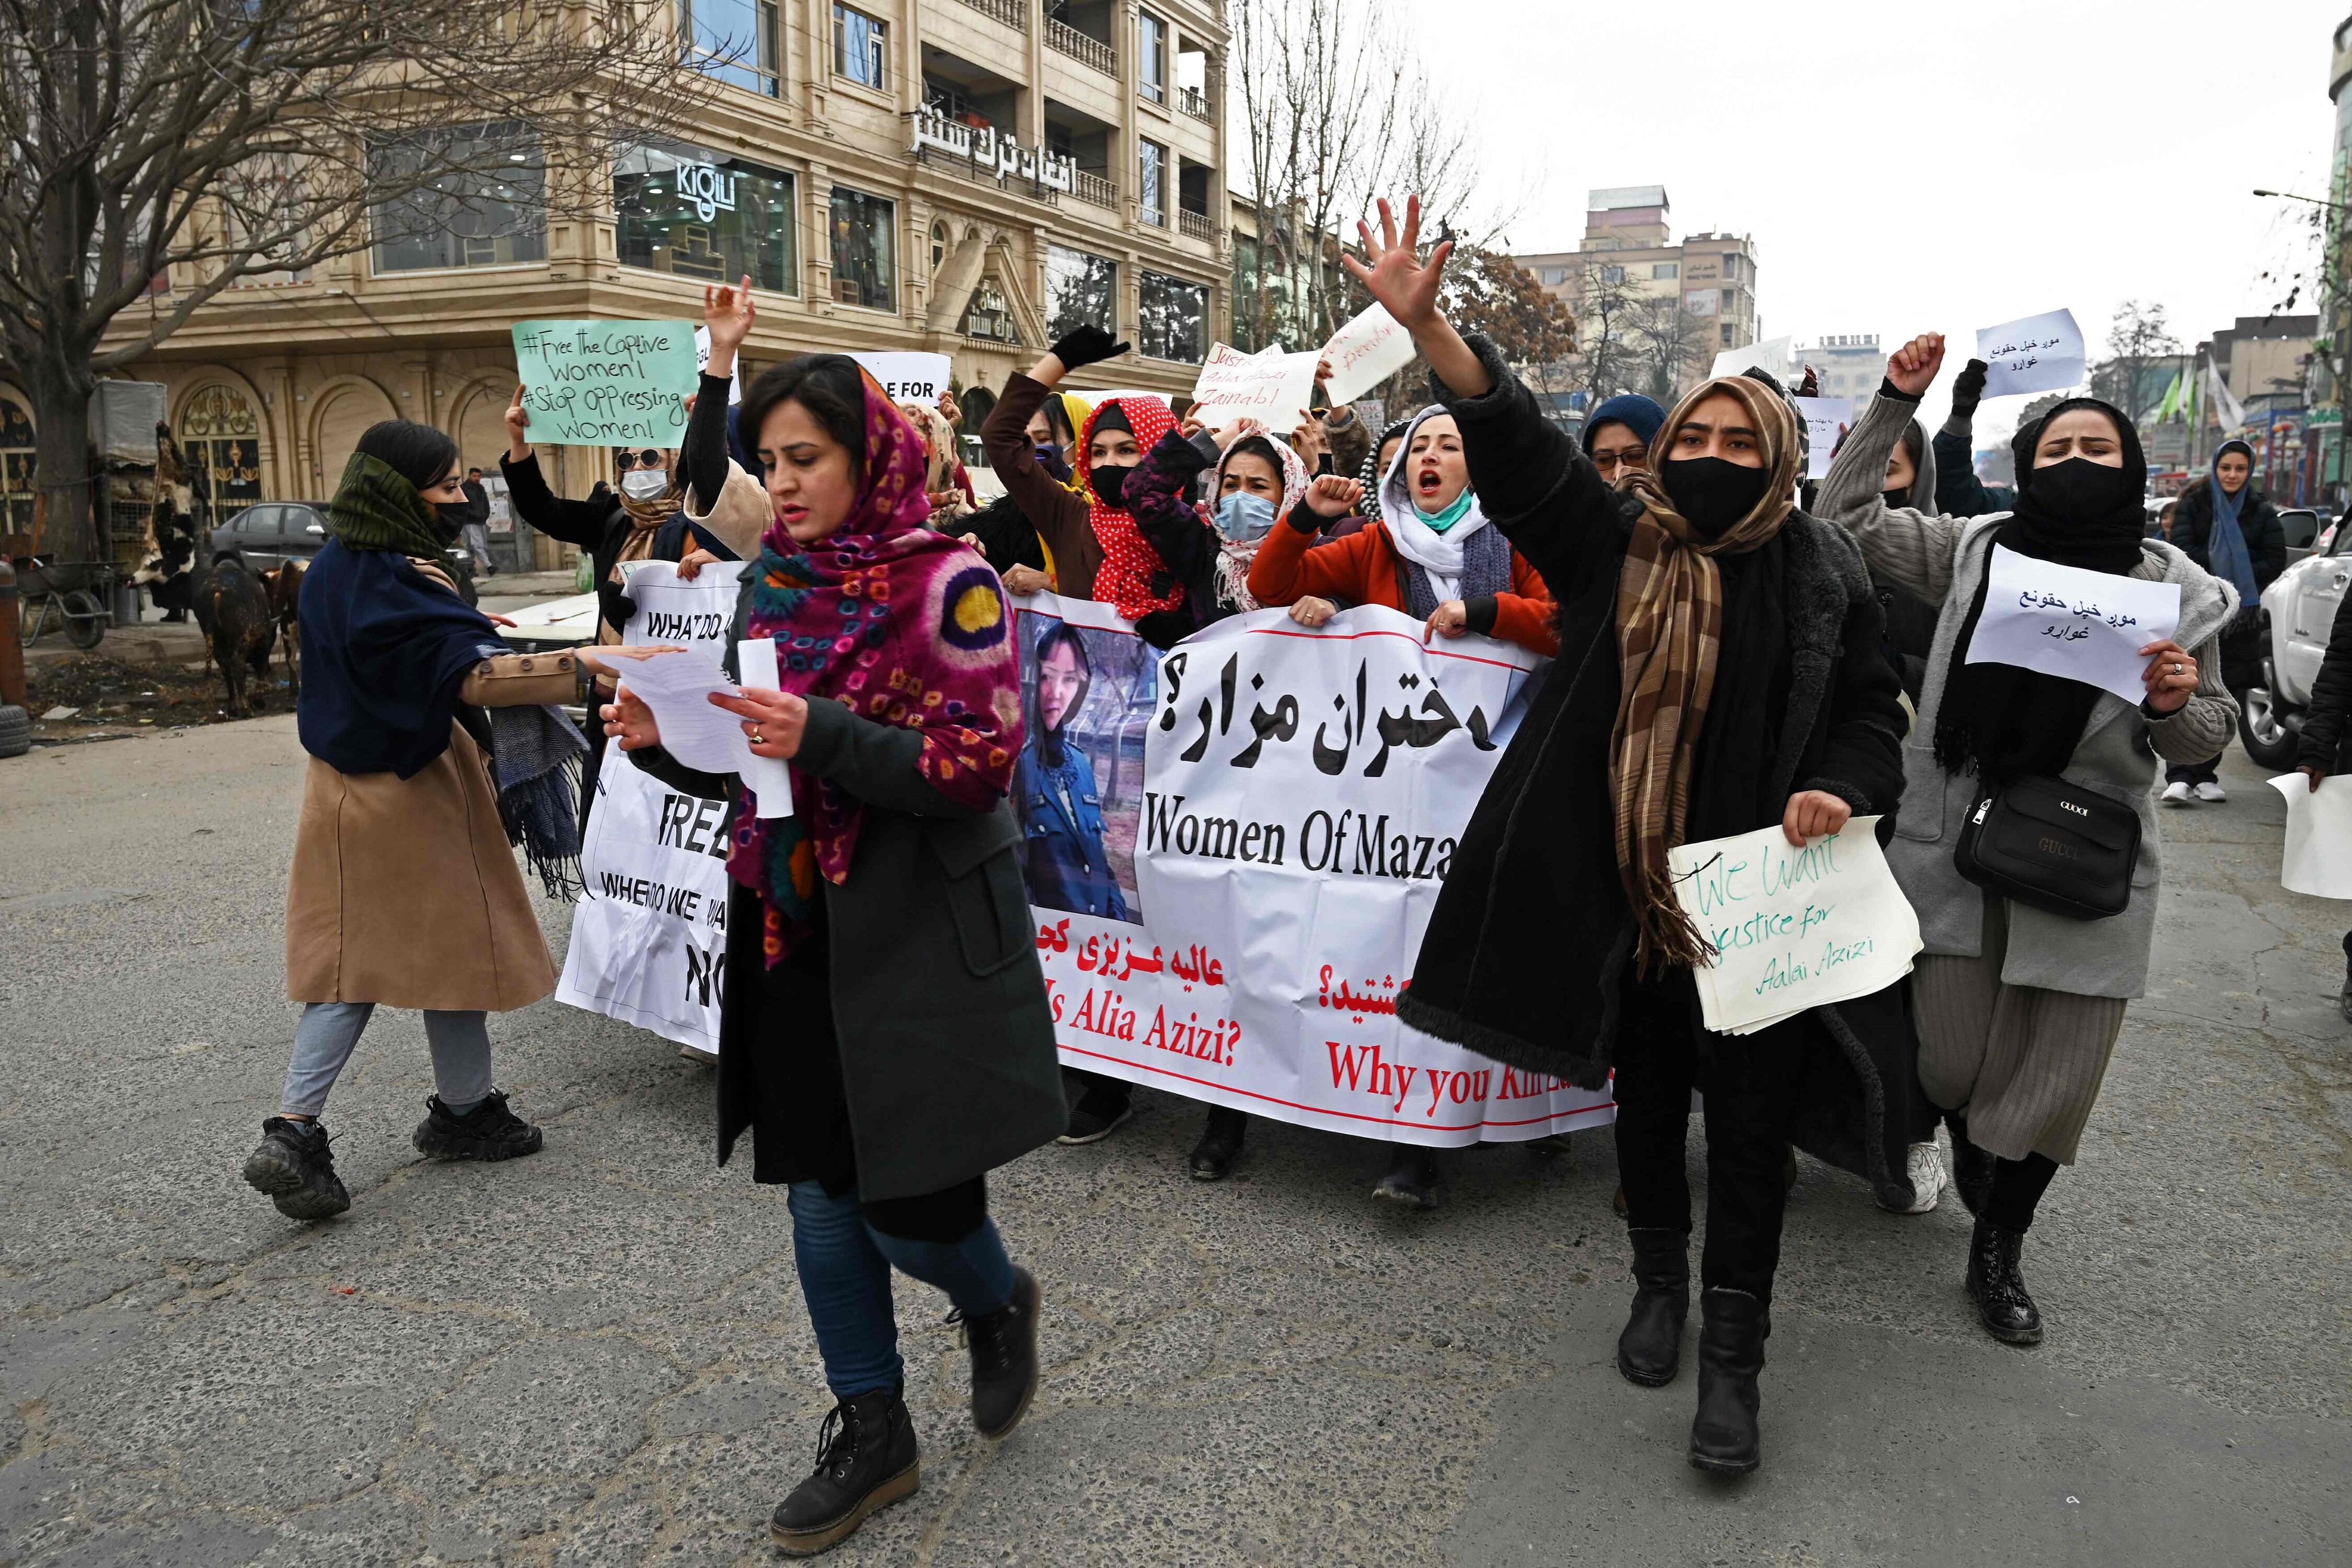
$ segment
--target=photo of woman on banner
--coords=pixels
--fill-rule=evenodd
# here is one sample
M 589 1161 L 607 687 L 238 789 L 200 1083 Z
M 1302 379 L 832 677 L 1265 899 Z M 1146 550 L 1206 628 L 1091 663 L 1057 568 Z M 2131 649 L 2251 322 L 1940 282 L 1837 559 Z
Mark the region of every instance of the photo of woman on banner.
M 1067 731 L 1085 708 L 1093 679 L 1092 661 L 1079 629 L 1056 620 L 1035 641 L 1025 696 L 1028 740 L 1018 760 L 1013 794 L 1025 839 L 1024 868 L 1033 904 L 1124 921 L 1140 921 L 1121 891 L 1106 848 L 1102 802 L 1092 761 Z

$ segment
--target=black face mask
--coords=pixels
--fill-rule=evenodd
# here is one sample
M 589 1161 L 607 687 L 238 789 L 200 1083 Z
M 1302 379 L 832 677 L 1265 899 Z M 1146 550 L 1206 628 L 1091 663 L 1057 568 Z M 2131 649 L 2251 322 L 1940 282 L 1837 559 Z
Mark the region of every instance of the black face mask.
M 2141 473 L 2105 465 L 2079 457 L 2032 470 L 2029 488 L 2042 507 L 2059 516 L 2092 517 L 2112 512 L 2138 500 L 2146 484 Z
M 1124 507 L 1124 487 L 1132 470 L 1130 467 L 1097 466 L 1090 469 L 1089 484 L 1097 498 L 1107 506 L 1116 509 Z
M 463 523 L 450 515 L 450 509 L 437 504 L 433 507 L 432 531 L 445 546 L 455 544 L 461 536 Z
M 1899 508 L 1908 505 L 1909 490 L 1908 486 L 1886 489 L 1882 491 L 1882 500 L 1888 508 Z
M 1058 482 L 1066 483 L 1072 474 L 1072 469 L 1062 455 L 1062 449 L 1058 444 L 1048 443 L 1037 446 L 1035 451 L 1040 467 Z
M 1675 509 L 1706 539 L 1717 538 L 1748 516 L 1762 499 L 1770 481 L 1769 469 L 1746 467 L 1715 457 L 1667 459 L 1658 468 L 1660 482 Z

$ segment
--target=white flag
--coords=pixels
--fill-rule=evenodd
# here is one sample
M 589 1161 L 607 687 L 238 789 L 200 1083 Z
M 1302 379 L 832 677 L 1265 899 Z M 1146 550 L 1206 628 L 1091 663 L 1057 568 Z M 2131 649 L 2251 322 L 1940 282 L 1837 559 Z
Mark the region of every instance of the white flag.
M 2210 409 L 2221 422 L 2221 428 L 2226 432 L 2242 426 L 2245 420 L 2244 409 L 2221 377 L 2216 365 L 2209 362 L 2206 367 L 2205 378 L 2210 399 Z

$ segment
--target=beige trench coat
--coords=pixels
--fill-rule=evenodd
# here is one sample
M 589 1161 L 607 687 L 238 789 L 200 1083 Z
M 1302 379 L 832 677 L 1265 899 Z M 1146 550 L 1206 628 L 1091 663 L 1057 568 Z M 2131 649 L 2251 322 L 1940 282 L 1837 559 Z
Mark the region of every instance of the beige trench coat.
M 310 760 L 289 881 L 287 934 L 289 996 L 296 1002 L 364 1002 L 417 1009 L 507 1011 L 527 1006 L 552 992 L 557 974 L 500 819 L 488 761 L 464 729 L 453 721 L 449 746 L 431 764 L 405 781 L 390 772 L 346 775 L 315 756 Z M 572 698 L 574 660 L 568 655 L 506 655 L 478 664 L 461 689 L 460 700 L 481 706 L 555 703 Z

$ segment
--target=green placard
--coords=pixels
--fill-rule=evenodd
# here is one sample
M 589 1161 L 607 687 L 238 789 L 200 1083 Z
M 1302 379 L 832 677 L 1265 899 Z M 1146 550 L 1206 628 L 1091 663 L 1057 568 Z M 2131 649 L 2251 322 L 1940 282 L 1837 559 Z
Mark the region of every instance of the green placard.
M 698 385 L 695 325 L 686 321 L 541 320 L 515 323 L 512 337 L 531 440 L 582 445 L 677 447 L 688 422 L 683 402 Z

